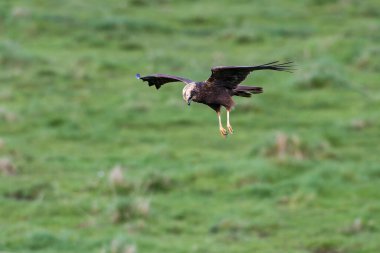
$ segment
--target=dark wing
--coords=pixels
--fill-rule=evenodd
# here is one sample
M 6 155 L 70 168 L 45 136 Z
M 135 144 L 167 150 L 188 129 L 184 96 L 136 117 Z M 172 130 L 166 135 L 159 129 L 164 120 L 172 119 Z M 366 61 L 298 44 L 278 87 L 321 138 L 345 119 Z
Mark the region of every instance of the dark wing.
M 153 85 L 158 89 L 163 85 L 167 83 L 174 82 L 183 82 L 186 84 L 192 83 L 194 81 L 184 78 L 170 75 L 162 74 L 155 74 L 142 77 L 141 78 L 140 74 L 136 74 L 136 78 L 145 81 L 147 81 L 149 86 L 153 86 Z
M 212 73 L 206 82 L 212 85 L 223 86 L 229 89 L 233 89 L 237 87 L 252 71 L 259 70 L 271 70 L 291 72 L 293 69 L 292 62 L 287 62 L 278 64 L 278 61 L 265 64 L 256 66 L 224 66 L 214 67 L 211 69 Z

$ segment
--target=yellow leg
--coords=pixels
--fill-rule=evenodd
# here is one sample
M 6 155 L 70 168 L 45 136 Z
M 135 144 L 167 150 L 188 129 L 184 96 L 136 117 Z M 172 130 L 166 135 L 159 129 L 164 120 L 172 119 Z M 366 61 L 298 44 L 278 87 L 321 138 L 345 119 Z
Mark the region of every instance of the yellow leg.
M 227 110 L 227 126 L 229 133 L 233 134 L 233 129 L 230 123 L 230 121 L 229 116 L 230 112 L 231 111 Z
M 222 125 L 220 112 L 217 112 L 218 116 L 219 123 L 219 127 L 220 133 L 222 137 L 226 137 L 228 133 L 227 133 L 226 129 L 224 129 Z

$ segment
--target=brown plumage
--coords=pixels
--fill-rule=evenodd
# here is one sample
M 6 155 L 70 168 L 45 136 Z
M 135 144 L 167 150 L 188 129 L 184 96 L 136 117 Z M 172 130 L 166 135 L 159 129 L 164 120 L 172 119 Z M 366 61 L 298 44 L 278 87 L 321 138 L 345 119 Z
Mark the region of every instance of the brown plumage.
M 277 61 L 256 66 L 221 66 L 211 68 L 212 75 L 205 81 L 197 82 L 184 78 L 171 75 L 161 74 L 155 74 L 142 77 L 138 74 L 136 76 L 137 78 L 148 82 L 148 86 L 155 86 L 158 90 L 163 84 L 174 82 L 182 82 L 186 84 L 183 90 L 183 99 L 190 105 L 191 101 L 206 104 L 217 112 L 219 120 L 219 129 L 222 136 L 226 136 L 227 132 L 223 127 L 221 122 L 220 113 L 221 106 L 225 107 L 227 111 L 227 127 L 229 132 L 232 133 L 233 131 L 229 121 L 229 114 L 232 108 L 235 104 L 231 96 L 249 97 L 253 94 L 258 94 L 263 92 L 262 87 L 247 86 L 239 85 L 252 71 L 259 70 L 270 70 L 291 72 L 293 68 L 292 62 L 279 63 Z

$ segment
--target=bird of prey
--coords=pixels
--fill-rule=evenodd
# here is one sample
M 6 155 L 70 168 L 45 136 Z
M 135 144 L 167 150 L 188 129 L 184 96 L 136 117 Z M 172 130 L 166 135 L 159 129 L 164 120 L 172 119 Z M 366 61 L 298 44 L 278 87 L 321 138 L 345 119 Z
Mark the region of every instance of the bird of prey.
M 207 105 L 217 112 L 219 123 L 219 129 L 220 133 L 223 137 L 227 136 L 228 132 L 232 134 L 233 130 L 230 121 L 230 110 L 234 107 L 235 103 L 232 98 L 234 96 L 247 97 L 251 97 L 252 94 L 259 94 L 263 92 L 263 88 L 254 86 L 244 86 L 239 84 L 253 71 L 260 70 L 270 70 L 291 72 L 292 68 L 292 62 L 288 62 L 280 63 L 277 61 L 255 66 L 219 66 L 211 68 L 211 76 L 205 81 L 197 82 L 186 78 L 164 74 L 154 74 L 141 77 L 140 74 L 136 74 L 136 78 L 145 81 L 147 81 L 149 86 L 155 86 L 157 90 L 166 83 L 179 82 L 186 84 L 183 90 L 183 98 L 189 106 L 192 101 Z M 227 114 L 227 127 L 228 131 L 223 127 L 220 112 L 222 106 L 226 108 Z

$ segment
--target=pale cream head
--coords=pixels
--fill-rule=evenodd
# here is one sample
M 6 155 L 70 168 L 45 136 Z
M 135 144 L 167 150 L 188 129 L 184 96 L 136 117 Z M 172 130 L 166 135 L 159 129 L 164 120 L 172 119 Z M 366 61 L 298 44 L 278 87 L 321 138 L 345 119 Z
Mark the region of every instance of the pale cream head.
M 188 84 L 184 87 L 182 92 L 183 94 L 183 99 L 187 102 L 189 103 L 189 99 L 190 101 L 192 91 L 196 88 L 196 84 L 193 82 L 189 84 Z

